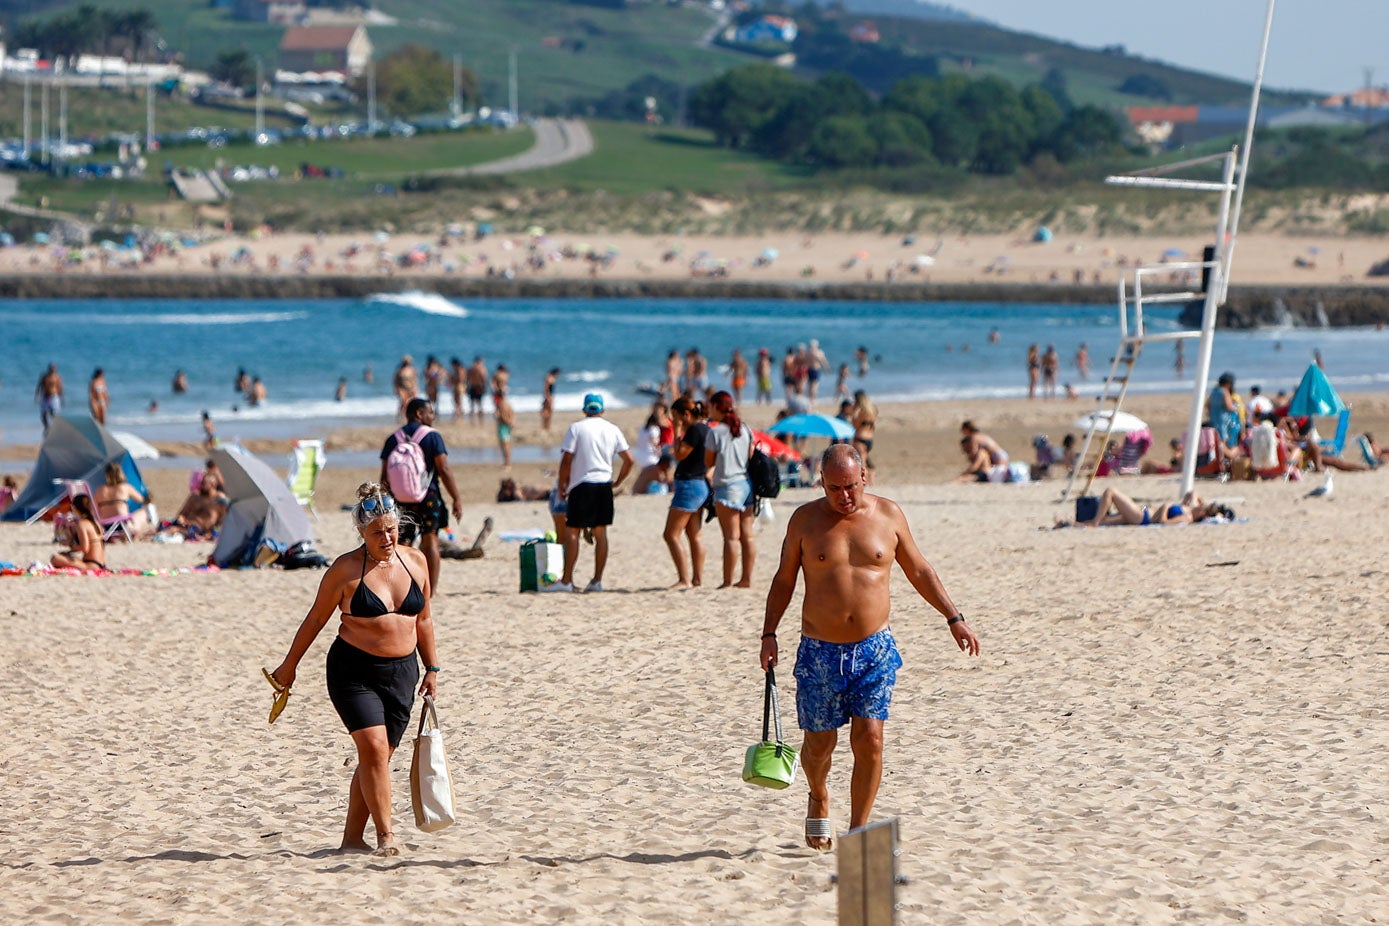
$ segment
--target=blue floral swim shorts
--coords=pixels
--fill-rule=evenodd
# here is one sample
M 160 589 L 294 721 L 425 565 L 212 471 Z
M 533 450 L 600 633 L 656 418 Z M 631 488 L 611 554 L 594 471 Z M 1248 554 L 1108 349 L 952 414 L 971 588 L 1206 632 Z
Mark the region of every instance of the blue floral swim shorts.
M 802 636 L 794 672 L 797 683 L 797 710 L 799 726 L 803 731 L 820 732 L 837 729 L 854 717 L 887 720 L 897 669 L 904 665 L 889 627 L 884 629 L 857 643 L 839 644 Z

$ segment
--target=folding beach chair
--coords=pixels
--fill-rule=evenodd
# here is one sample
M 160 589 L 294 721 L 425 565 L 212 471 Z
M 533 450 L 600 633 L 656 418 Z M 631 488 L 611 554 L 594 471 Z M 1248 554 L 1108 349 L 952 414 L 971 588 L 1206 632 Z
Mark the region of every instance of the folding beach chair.
M 297 502 L 308 510 L 317 521 L 317 515 L 313 500 L 317 477 L 327 463 L 322 440 L 313 439 L 295 440 L 292 447 L 290 472 L 288 478 L 288 484 Z
M 1346 442 L 1351 411 L 1348 406 L 1339 412 L 1337 418 L 1337 425 L 1334 438 L 1330 440 L 1319 440 L 1320 448 L 1323 454 L 1327 454 L 1338 457 L 1342 455 Z

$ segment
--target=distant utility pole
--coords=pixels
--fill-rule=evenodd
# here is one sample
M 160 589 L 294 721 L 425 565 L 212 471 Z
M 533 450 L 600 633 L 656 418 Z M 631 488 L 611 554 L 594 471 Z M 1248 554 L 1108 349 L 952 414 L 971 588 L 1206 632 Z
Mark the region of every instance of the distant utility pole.
M 369 133 L 375 130 L 376 118 L 376 93 L 374 60 L 369 60 L 367 64 L 368 88 L 367 128 Z
M 455 53 L 452 60 L 453 68 L 453 95 L 451 105 L 451 113 L 455 118 L 462 113 L 461 100 L 462 57 L 460 53 Z
M 66 158 L 67 138 L 67 111 L 68 89 L 66 76 L 59 84 L 59 150 Z
M 257 55 L 256 62 L 256 84 L 255 107 L 255 131 L 258 138 L 264 131 L 263 88 L 263 63 L 261 57 Z
M 26 160 L 30 159 L 31 147 L 31 76 L 30 72 L 25 72 L 23 86 L 23 148 Z
M 154 95 L 154 82 L 151 77 L 146 84 L 146 118 L 145 151 L 149 152 L 155 144 L 155 118 Z
M 46 77 L 42 83 L 41 96 L 41 137 L 40 141 L 41 153 L 41 162 L 45 164 L 49 163 L 49 118 L 50 78 Z
M 1362 106 L 1364 116 L 1364 120 L 1367 125 L 1372 124 L 1373 88 L 1373 79 L 1374 69 L 1368 66 L 1363 69 L 1364 77 L 1364 98 Z
M 510 49 L 509 60 L 509 105 L 511 114 L 519 120 L 518 99 L 517 50 L 514 46 Z

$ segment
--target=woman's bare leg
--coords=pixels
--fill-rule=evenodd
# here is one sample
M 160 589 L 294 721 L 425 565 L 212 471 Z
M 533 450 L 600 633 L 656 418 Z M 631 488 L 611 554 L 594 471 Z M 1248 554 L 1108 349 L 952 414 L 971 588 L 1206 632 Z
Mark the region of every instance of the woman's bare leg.
M 691 584 L 696 587 L 701 586 L 706 556 L 705 546 L 702 537 L 702 511 L 695 511 L 688 519 L 685 530 L 690 549 L 692 570 L 691 575 Z
M 1099 514 L 1097 520 L 1090 523 L 1109 525 L 1116 524 L 1139 525 L 1143 520 L 1143 510 L 1133 499 L 1113 488 L 1107 488 L 1099 501 Z M 1116 516 L 1108 516 L 1111 507 L 1115 510 Z
M 351 735 L 358 748 L 358 767 L 354 780 L 371 819 L 375 821 L 378 854 L 398 856 L 399 852 L 392 830 L 391 809 L 391 787 L 389 763 L 394 750 L 388 742 L 385 726 L 375 726 L 355 731 Z
M 366 826 L 369 821 L 370 815 L 361 790 L 359 777 L 360 765 L 354 772 L 350 787 L 349 802 L 341 849 L 370 851 L 371 847 L 365 840 L 364 835 Z
M 753 568 L 756 556 L 756 550 L 753 532 L 753 524 L 755 505 L 750 498 L 750 504 L 738 516 L 740 535 L 741 561 L 741 572 L 737 587 L 742 588 L 750 588 Z
M 722 581 L 720 588 L 732 587 L 733 582 L 733 573 L 740 545 L 739 512 L 720 503 L 716 503 L 715 507 L 723 536 Z
M 673 588 L 688 588 L 691 584 L 689 567 L 681 541 L 681 536 L 687 529 L 692 513 L 673 508 L 668 513 L 663 534 L 664 539 L 677 571 L 677 581 Z

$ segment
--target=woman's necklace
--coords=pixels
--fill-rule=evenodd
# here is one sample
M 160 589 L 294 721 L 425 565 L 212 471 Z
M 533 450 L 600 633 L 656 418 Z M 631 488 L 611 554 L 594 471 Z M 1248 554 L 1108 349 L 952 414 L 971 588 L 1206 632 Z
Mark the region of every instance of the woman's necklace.
M 371 555 L 370 551 L 364 545 L 364 555 L 377 567 L 390 564 L 393 558 L 389 556 L 384 559 L 378 559 Z

